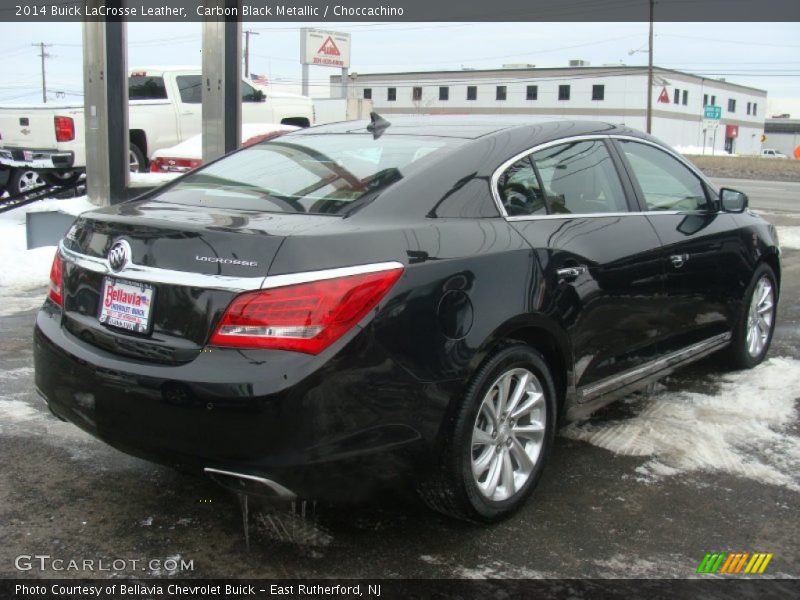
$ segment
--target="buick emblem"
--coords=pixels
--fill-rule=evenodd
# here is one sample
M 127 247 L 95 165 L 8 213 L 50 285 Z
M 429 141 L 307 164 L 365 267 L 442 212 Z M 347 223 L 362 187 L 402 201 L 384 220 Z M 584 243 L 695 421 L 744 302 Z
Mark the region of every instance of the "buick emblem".
M 109 251 L 107 257 L 110 268 L 114 271 L 117 272 L 121 270 L 129 263 L 131 256 L 131 248 L 127 241 L 123 240 L 116 241 Z

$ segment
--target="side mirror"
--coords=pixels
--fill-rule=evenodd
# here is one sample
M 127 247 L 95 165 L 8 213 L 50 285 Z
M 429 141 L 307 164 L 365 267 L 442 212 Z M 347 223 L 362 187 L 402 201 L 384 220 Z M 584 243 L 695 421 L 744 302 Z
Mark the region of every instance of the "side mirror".
M 721 188 L 719 194 L 719 204 L 723 212 L 740 213 L 744 211 L 748 205 L 748 197 L 742 192 L 728 188 Z

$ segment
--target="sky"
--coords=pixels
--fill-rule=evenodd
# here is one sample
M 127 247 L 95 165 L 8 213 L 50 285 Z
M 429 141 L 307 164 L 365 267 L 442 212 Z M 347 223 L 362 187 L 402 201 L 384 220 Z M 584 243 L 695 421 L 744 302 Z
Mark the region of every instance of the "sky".
M 242 27 L 259 33 L 251 38 L 251 72 L 264 75 L 287 91 L 300 91 L 300 27 L 308 26 L 352 33 L 352 73 L 473 68 L 495 68 L 507 63 L 529 63 L 541 67 L 564 67 L 570 59 L 588 60 L 592 66 L 615 65 L 646 65 L 648 23 L 260 23 L 244 23 Z M 655 23 L 654 63 L 658 66 L 672 68 L 767 90 L 773 112 L 782 111 L 780 99 L 792 99 L 800 112 L 800 23 Z M 0 23 L 0 57 L 4 58 L 6 76 L 0 82 L 0 103 L 41 102 L 41 69 L 37 42 L 48 43 L 46 64 L 48 96 L 52 101 L 82 101 L 81 23 Z M 200 65 L 201 23 L 129 23 L 128 28 L 128 67 L 151 65 Z M 311 67 L 311 96 L 328 97 L 328 76 L 340 73 L 338 69 Z

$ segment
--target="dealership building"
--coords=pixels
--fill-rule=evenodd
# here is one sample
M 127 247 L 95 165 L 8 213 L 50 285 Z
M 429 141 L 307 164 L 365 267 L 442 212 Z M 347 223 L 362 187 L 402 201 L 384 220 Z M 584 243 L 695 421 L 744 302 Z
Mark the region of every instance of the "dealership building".
M 346 91 L 348 97 L 371 100 L 375 111 L 383 115 L 402 114 L 514 114 L 540 118 L 558 118 L 580 120 L 597 120 L 626 125 L 642 130 L 646 130 L 647 87 L 648 75 L 646 67 L 632 66 L 591 67 L 582 61 L 571 61 L 568 68 L 537 68 L 533 65 L 506 65 L 501 69 L 355 74 L 348 75 Z M 763 90 L 655 66 L 652 102 L 652 134 L 673 146 L 705 148 L 707 153 L 727 151 L 745 155 L 760 153 L 765 118 L 767 93 Z M 331 76 L 331 91 L 334 96 L 341 91 L 342 77 Z M 704 119 L 706 105 L 719 107 L 717 119 Z

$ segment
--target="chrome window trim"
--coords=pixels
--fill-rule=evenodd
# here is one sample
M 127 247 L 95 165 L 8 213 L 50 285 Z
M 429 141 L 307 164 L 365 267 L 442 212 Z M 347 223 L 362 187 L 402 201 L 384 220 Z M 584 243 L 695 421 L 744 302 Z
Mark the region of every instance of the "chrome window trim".
M 538 151 L 565 143 L 584 141 L 607 140 L 617 140 L 637 142 L 652 146 L 675 158 L 685 166 L 713 191 L 717 190 L 700 171 L 689 161 L 671 149 L 647 139 L 621 134 L 586 134 L 588 135 L 572 136 L 539 144 L 523 151 L 506 160 L 494 171 L 490 180 L 490 192 L 497 208 L 503 218 L 510 222 L 556 219 L 634 216 L 669 215 L 674 215 L 690 213 L 695 211 L 634 211 L 599 213 L 580 213 L 519 216 L 509 216 L 499 195 L 498 188 L 499 178 L 505 170 L 516 162 Z
M 197 273 L 137 265 L 130 262 L 120 271 L 113 271 L 105 258 L 88 256 L 66 248 L 63 241 L 59 245 L 59 252 L 64 259 L 84 269 L 97 273 L 134 281 L 156 284 L 166 284 L 205 289 L 228 291 L 236 293 L 281 287 L 348 276 L 372 273 L 405 267 L 402 263 L 395 261 L 368 264 L 271 276 L 242 277 Z

